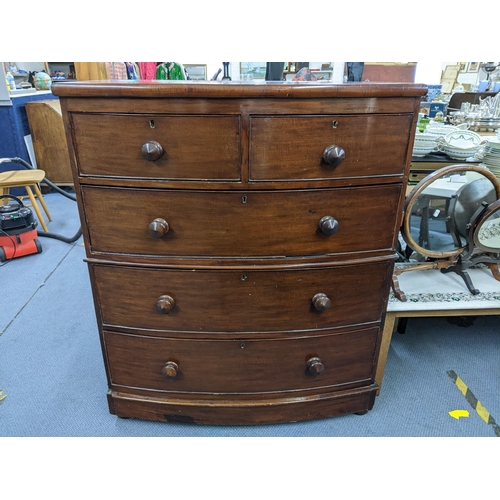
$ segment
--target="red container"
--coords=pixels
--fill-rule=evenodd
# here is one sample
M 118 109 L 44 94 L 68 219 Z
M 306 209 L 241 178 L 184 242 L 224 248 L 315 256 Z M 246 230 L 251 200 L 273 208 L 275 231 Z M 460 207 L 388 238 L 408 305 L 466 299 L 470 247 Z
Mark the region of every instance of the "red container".
M 38 238 L 37 229 L 31 229 L 31 230 L 17 234 L 0 234 L 0 262 L 27 255 L 42 252 L 42 246 Z

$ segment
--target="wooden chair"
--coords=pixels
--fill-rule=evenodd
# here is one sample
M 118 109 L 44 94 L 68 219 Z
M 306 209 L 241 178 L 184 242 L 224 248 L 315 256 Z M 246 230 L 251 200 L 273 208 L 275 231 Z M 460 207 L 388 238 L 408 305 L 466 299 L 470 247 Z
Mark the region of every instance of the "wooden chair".
M 2 172 L 0 172 L 0 195 L 9 194 L 10 188 L 17 187 L 24 187 L 26 190 L 31 202 L 31 205 L 35 211 L 38 219 L 44 231 L 48 233 L 48 229 L 43 217 L 32 189 L 33 188 L 37 197 L 45 212 L 49 221 L 52 221 L 51 216 L 42 195 L 38 185 L 45 177 L 45 171 L 38 169 L 32 169 L 28 170 L 17 170 Z

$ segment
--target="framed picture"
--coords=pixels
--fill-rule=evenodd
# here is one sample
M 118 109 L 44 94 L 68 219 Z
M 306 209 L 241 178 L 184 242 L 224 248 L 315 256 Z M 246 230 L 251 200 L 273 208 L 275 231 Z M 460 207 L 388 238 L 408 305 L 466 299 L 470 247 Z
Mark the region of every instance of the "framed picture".
M 460 68 L 460 72 L 466 72 L 467 68 L 467 62 L 459 62 Z
M 442 75 L 442 79 L 456 79 L 460 70 L 460 65 L 458 64 L 456 65 L 447 65 L 444 70 Z
M 207 80 L 207 64 L 184 64 L 185 69 L 189 76 L 193 80 Z
M 240 74 L 248 75 L 252 75 L 252 79 L 264 79 L 266 74 L 266 62 L 240 62 Z
M 469 62 L 468 65 L 467 72 L 478 72 L 480 64 L 479 62 Z
M 442 88 L 441 90 L 443 94 L 451 94 L 456 82 L 456 78 L 443 78 L 441 81 Z

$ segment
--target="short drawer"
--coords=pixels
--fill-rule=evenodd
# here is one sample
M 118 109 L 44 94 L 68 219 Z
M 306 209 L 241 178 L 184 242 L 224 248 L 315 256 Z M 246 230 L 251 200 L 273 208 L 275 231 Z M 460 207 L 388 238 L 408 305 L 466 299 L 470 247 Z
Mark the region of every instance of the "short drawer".
M 91 252 L 127 254 L 139 256 L 242 257 L 276 257 L 303 256 L 386 250 L 392 248 L 395 221 L 401 188 L 401 184 L 389 184 L 380 186 L 298 191 L 221 192 L 142 189 L 122 189 L 81 186 Z
M 236 181 L 240 179 L 241 162 L 240 143 L 240 120 L 238 116 L 176 116 L 84 114 L 72 114 L 73 134 L 75 145 L 79 175 L 145 179 L 207 180 L 219 180 Z
M 94 293 L 104 326 L 117 328 L 124 327 L 176 332 L 267 332 L 321 329 L 346 325 L 379 321 L 387 297 L 394 261 L 380 261 L 369 264 L 341 265 L 317 269 L 273 270 L 185 270 L 142 268 L 120 265 L 90 264 Z
M 373 379 L 378 328 L 373 328 L 330 335 L 291 338 L 275 340 L 258 340 L 251 338 L 240 340 L 181 340 L 140 337 L 118 333 L 105 332 L 104 338 L 112 387 L 123 386 L 169 392 L 226 393 L 249 393 L 305 390 L 347 384 L 365 385 Z
M 250 128 L 250 180 L 258 181 L 271 180 L 314 180 L 391 175 L 402 175 L 404 171 L 412 120 L 412 115 L 372 115 L 286 116 L 252 117 Z M 337 146 L 345 152 L 345 159 L 337 166 L 332 166 L 322 157 L 329 146 Z

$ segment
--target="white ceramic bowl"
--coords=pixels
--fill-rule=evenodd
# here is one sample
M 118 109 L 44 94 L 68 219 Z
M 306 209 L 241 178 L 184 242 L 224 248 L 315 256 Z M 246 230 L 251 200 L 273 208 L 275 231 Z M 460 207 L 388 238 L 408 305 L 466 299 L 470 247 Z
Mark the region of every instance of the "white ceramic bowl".
M 435 149 L 434 145 L 429 145 L 431 146 L 415 147 L 413 148 L 412 152 L 412 156 L 418 157 L 422 157 L 425 156 L 430 153 Z
M 448 134 L 444 137 L 444 147 L 451 147 L 455 149 L 460 149 L 464 150 L 478 147 L 482 140 L 480 135 L 474 132 L 467 130 L 462 130 L 458 131 L 455 131 Z
M 438 137 L 445 136 L 452 132 L 459 130 L 457 127 L 449 125 L 441 124 L 431 124 L 427 126 L 426 131 L 425 129 L 426 134 L 430 134 L 434 135 Z
M 441 149 L 446 155 L 453 159 L 457 159 L 464 160 L 470 157 L 474 156 L 478 149 L 478 147 L 471 148 L 465 149 L 461 148 L 457 148 L 449 146 L 442 146 Z
M 415 135 L 414 144 L 416 146 L 424 146 L 428 145 L 435 144 L 436 140 L 436 134 L 418 133 Z
M 437 144 L 436 142 L 437 136 L 429 135 L 430 136 L 422 137 L 416 137 L 413 146 L 413 148 L 420 148 L 431 149 L 431 151 L 437 151 Z M 421 134 L 419 135 L 423 135 L 425 134 Z

